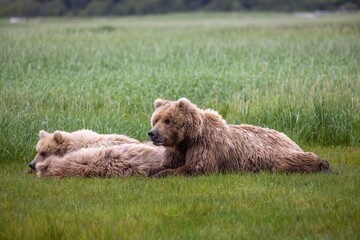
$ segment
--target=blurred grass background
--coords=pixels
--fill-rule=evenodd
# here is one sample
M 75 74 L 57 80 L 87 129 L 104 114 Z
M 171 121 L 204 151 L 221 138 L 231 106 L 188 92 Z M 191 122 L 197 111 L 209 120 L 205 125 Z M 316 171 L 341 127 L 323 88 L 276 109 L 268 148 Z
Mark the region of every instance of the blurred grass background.
M 157 98 L 177 99 L 185 96 L 202 108 L 214 108 L 231 124 L 248 123 L 273 128 L 284 132 L 302 144 L 318 145 L 359 146 L 360 134 L 360 81 L 359 77 L 360 47 L 360 20 L 358 15 L 334 15 L 311 19 L 300 19 L 288 14 L 231 14 L 205 14 L 117 18 L 87 19 L 35 19 L 12 26 L 2 20 L 0 37 L 1 65 L 0 88 L 1 162 L 10 161 L 28 162 L 31 158 L 39 129 L 53 131 L 59 129 L 71 131 L 83 128 L 89 128 L 102 133 L 124 133 L 142 140 L 146 139 L 153 102 Z

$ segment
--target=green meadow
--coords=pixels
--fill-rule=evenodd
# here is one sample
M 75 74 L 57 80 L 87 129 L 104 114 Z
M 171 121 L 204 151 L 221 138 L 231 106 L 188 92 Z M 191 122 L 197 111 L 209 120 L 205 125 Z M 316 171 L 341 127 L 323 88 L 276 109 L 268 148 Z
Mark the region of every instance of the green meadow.
M 299 18 L 292 14 L 195 13 L 121 18 L 35 18 L 16 24 L 9 24 L 7 19 L 0 19 L 0 239 L 360 239 L 360 14 L 342 14 L 322 15 L 309 19 Z M 200 107 L 216 109 L 230 124 L 247 123 L 276 129 L 285 133 L 308 151 L 312 151 L 331 164 L 334 174 L 283 174 L 263 172 L 258 174 L 248 173 L 194 177 L 171 177 L 160 179 L 139 178 L 41 179 L 35 175 L 26 173 L 28 163 L 33 159 L 39 131 L 43 129 L 52 132 L 56 130 L 72 131 L 87 128 L 102 133 L 122 133 L 143 141 L 147 140 L 154 99 L 161 98 L 174 100 L 185 96 Z

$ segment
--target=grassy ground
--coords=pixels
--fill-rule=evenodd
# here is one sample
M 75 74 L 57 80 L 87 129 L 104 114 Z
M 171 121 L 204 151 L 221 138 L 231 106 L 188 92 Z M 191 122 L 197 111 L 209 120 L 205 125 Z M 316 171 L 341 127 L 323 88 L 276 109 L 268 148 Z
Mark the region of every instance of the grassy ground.
M 180 14 L 158 17 L 142 17 L 98 19 L 35 19 L 16 25 L 10 25 L 4 20 L 0 21 L 0 214 L 0 239 L 96 239 L 129 238 L 168 239 L 229 238 L 358 239 L 360 235 L 360 183 L 360 41 L 360 15 L 333 15 L 310 19 L 298 19 L 291 15 L 273 14 Z M 329 161 L 338 174 L 288 175 L 263 173 L 251 174 L 215 175 L 193 178 L 169 178 L 157 180 L 140 178 L 116 179 L 41 179 L 24 173 L 27 164 L 33 157 L 38 131 L 62 129 L 68 131 L 87 128 L 104 133 L 124 133 L 144 141 L 149 129 L 153 100 L 159 97 L 173 99 L 185 96 L 201 107 L 217 109 L 231 123 L 247 123 L 270 127 L 284 132 L 303 146 Z
M 360 196 L 359 149 L 345 148 L 322 148 L 317 151 L 324 156 L 332 156 L 332 163 L 338 174 L 287 175 L 266 173 L 252 174 L 215 175 L 190 178 L 181 177 L 161 179 L 132 178 L 122 179 L 40 179 L 35 176 L 26 174 L 18 164 L 5 165 L 0 172 L 1 183 L 0 192 L 2 215 L 0 228 L 1 238 L 6 239 L 158 239 L 317 239 L 357 239 L 360 235 L 360 213 L 359 200 Z

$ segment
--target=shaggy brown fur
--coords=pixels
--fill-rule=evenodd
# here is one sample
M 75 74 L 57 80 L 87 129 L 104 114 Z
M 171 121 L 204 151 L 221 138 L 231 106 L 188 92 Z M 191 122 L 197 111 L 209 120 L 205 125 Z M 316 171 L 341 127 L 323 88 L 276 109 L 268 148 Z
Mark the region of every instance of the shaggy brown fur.
M 123 177 L 137 175 L 147 176 L 149 168 L 159 167 L 163 158 L 163 153 L 165 149 L 162 147 L 158 147 L 146 144 L 129 143 L 113 146 L 84 148 L 67 154 L 62 157 L 53 155 L 48 157 L 44 161 L 37 164 L 36 168 L 38 176 L 43 177 L 55 176 L 60 177 L 110 177 L 119 176 Z
M 330 167 L 327 161 L 322 160 L 312 153 L 303 151 L 299 146 L 284 134 L 274 130 L 250 125 L 228 125 L 217 112 L 210 110 L 202 110 L 185 98 L 174 102 L 160 99 L 155 100 L 155 110 L 151 118 L 152 128 L 148 134 L 155 145 L 165 145 L 166 150 L 162 167 L 151 170 L 149 174 L 158 177 L 171 174 L 188 175 L 194 175 L 221 172 L 231 172 L 235 171 L 246 172 L 257 172 L 263 170 L 286 172 L 307 172 L 330 171 Z
M 139 143 L 139 141 L 131 138 L 124 135 L 112 134 L 99 134 L 93 131 L 89 130 L 79 130 L 74 132 L 56 131 L 53 133 L 49 133 L 43 130 L 39 131 L 39 140 L 36 146 L 36 151 L 37 153 L 34 159 L 29 164 L 30 169 L 31 167 L 30 174 L 35 168 L 36 164 L 45 160 L 45 158 L 51 156 L 51 155 L 62 156 L 67 153 L 75 151 L 81 148 L 94 147 L 99 147 L 108 146 L 126 143 Z

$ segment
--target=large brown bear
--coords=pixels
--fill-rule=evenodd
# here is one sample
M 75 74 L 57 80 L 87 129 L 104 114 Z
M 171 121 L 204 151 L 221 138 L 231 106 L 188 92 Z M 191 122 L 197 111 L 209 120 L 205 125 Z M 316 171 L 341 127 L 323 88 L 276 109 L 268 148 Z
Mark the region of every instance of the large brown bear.
M 73 131 L 75 132 L 56 131 L 53 133 L 49 133 L 43 130 L 39 131 L 39 140 L 36 146 L 36 151 L 37 153 L 35 157 L 28 165 L 31 169 L 30 173 L 34 171 L 37 163 L 44 161 L 46 157 L 53 155 L 59 156 L 63 156 L 64 154 L 78 150 L 81 148 L 94 147 L 99 147 L 108 146 L 126 143 L 139 143 L 139 141 L 135 139 L 128 137 L 124 135 L 112 134 L 99 134 L 93 131 L 84 129 L 83 130 Z
M 227 125 L 225 121 L 216 111 L 200 109 L 184 97 L 175 102 L 161 99 L 154 100 L 155 110 L 151 119 L 152 128 L 148 135 L 155 145 L 161 145 L 166 147 L 162 167 L 151 169 L 149 176 L 158 177 L 169 175 L 195 175 L 224 172 L 257 172 L 264 170 L 283 172 L 301 172 L 308 173 L 321 171 L 330 172 L 330 167 L 327 161 L 321 159 L 311 152 L 305 152 L 294 142 L 284 134 L 274 130 L 250 125 Z
M 124 177 L 136 175 L 147 176 L 149 168 L 155 168 L 160 166 L 163 158 L 163 153 L 165 149 L 162 147 L 157 147 L 149 144 L 135 143 L 125 143 L 123 144 L 105 147 L 97 147 L 83 148 L 66 154 L 62 157 L 54 155 L 49 156 L 43 161 L 36 164 L 36 170 L 39 177 L 117 177 L 115 176 Z

